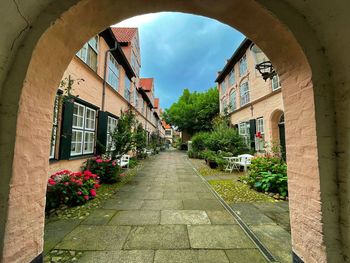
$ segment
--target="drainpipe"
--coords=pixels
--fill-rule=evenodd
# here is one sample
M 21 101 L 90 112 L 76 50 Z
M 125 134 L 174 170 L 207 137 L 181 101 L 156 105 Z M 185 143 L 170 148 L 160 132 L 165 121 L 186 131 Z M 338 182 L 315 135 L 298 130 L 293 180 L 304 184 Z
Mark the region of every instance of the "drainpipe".
M 108 55 L 109 53 L 118 49 L 118 44 L 116 41 L 115 44 L 114 48 L 112 48 L 106 51 L 105 54 L 104 72 L 103 79 L 103 84 L 102 99 L 102 103 L 101 110 L 104 111 L 105 105 L 105 97 L 106 83 L 107 67 L 108 59 Z

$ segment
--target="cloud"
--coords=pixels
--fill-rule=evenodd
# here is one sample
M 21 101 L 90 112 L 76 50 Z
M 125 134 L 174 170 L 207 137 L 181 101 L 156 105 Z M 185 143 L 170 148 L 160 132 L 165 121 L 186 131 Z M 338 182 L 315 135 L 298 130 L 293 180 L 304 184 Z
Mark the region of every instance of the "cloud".
M 133 17 L 125 20 L 121 22 L 114 25 L 112 26 L 125 27 L 141 27 L 147 24 L 151 23 L 156 20 L 161 16 L 162 16 L 162 13 L 149 13 L 151 14 L 146 14 Z

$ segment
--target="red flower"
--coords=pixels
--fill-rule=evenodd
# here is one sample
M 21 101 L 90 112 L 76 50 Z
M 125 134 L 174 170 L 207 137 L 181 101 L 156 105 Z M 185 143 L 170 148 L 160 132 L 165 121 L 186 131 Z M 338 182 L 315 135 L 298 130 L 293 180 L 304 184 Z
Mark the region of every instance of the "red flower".
M 108 162 L 106 163 L 110 162 L 110 159 L 106 159 L 105 162 Z
M 50 178 L 48 181 L 48 182 L 50 185 L 54 185 L 57 183 L 52 179 Z
M 69 184 L 69 182 L 65 182 L 64 185 L 68 186 Z
M 89 196 L 88 195 L 84 195 L 84 199 L 87 200 L 89 200 Z
M 80 180 L 78 180 L 75 182 L 79 185 L 77 186 L 82 186 L 83 184 L 84 183 Z
M 98 163 L 102 163 L 104 161 L 101 159 L 96 159 L 97 164 Z
M 97 189 L 100 188 L 100 184 L 97 183 L 93 186 Z
M 82 193 L 83 192 L 79 191 L 78 190 L 77 195 L 82 195 Z
M 96 197 L 96 190 L 95 189 L 91 189 L 90 191 L 90 195 L 94 197 L 95 195 Z

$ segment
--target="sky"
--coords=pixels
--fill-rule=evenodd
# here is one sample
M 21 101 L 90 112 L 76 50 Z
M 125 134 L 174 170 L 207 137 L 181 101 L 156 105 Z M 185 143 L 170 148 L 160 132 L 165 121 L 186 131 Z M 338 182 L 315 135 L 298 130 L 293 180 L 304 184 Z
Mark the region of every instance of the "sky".
M 160 97 L 160 104 L 162 108 L 169 108 L 172 103 L 176 102 L 182 93 L 183 89 L 187 88 L 191 91 L 204 91 L 211 87 L 215 86 L 215 80 L 218 70 L 219 72 L 245 37 L 240 32 L 216 20 L 200 16 L 180 13 L 162 12 L 133 17 L 115 25 L 119 27 L 138 27 L 141 52 L 141 77 L 152 77 L 156 80 L 154 84 L 155 90 L 155 97 Z

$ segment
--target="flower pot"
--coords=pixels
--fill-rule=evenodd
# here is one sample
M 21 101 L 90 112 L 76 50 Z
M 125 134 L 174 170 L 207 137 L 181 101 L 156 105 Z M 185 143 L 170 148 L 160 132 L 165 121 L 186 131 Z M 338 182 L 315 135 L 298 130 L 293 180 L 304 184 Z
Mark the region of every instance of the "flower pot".
M 217 162 L 216 161 L 208 160 L 207 162 L 210 168 L 213 169 L 217 168 L 218 166 Z

